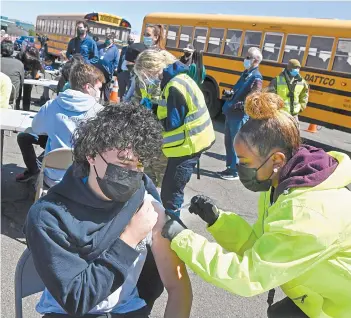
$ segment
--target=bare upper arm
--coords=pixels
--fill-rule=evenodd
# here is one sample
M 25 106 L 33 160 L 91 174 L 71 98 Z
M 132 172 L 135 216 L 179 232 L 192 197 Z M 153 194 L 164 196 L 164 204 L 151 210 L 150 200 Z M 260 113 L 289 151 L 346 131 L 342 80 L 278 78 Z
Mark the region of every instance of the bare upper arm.
M 154 256 L 155 260 L 161 279 L 167 291 L 171 289 L 178 288 L 182 288 L 185 286 L 190 285 L 190 282 L 185 265 L 178 257 L 175 252 L 171 249 L 169 240 L 163 237 L 161 234 L 162 229 L 166 221 L 166 216 L 164 212 L 164 208 L 158 203 L 154 205 L 154 207 L 158 214 L 158 221 L 155 227 L 154 226 L 152 237 L 153 237 L 151 250 Z

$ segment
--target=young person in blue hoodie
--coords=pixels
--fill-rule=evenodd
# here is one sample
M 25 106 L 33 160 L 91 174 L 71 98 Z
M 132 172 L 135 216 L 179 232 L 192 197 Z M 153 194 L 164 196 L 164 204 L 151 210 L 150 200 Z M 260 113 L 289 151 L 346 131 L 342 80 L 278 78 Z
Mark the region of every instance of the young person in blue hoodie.
M 41 315 L 52 318 L 70 318 L 74 317 L 95 318 L 148 318 L 154 301 L 163 292 L 163 284 L 169 294 L 164 317 L 169 318 L 189 318 L 192 299 L 191 285 L 185 266 L 171 249 L 169 241 L 163 238 L 161 234 L 166 218 L 157 190 L 151 181 L 143 172 L 143 167 L 159 154 L 162 144 L 161 127 L 152 113 L 139 105 L 128 103 L 122 103 L 104 109 L 93 118 L 80 124 L 73 137 L 74 154 L 74 162 L 60 183 L 49 190 L 47 195 L 43 197 L 32 206 L 28 214 L 25 229 L 27 241 L 32 254 L 35 267 L 46 287 L 36 308 Z
M 16 176 L 16 181 L 21 182 L 26 182 L 37 177 L 39 170 L 36 155 L 34 150 L 33 143 L 45 148 L 45 154 L 58 148 L 72 148 L 71 140 L 72 134 L 79 122 L 95 116 L 97 112 L 101 110 L 102 106 L 96 102 L 100 95 L 100 90 L 105 79 L 102 73 L 92 65 L 80 63 L 74 66 L 70 74 L 70 80 L 71 88 L 61 93 L 53 100 L 48 101 L 33 118 L 32 127 L 33 134 L 29 133 L 20 133 L 16 139 L 21 150 L 26 167 L 26 170 Z M 50 187 L 60 181 L 64 175 L 64 171 L 51 169 L 46 169 L 44 182 Z
M 162 148 L 164 156 L 168 158 L 165 172 L 162 183 L 161 192 L 161 198 L 166 211 L 179 216 L 181 207 L 184 200 L 184 188 L 189 181 L 202 152 L 210 148 L 215 141 L 215 136 L 210 116 L 205 101 L 204 95 L 195 81 L 187 75 L 188 67 L 176 60 L 174 56 L 166 51 L 146 50 L 139 54 L 134 67 L 134 71 L 142 82 L 147 86 L 152 85 L 156 86 L 160 85 L 162 93 L 156 111 L 157 117 L 162 123 L 164 128 L 163 137 L 163 144 Z
M 74 54 L 81 54 L 86 62 L 87 63 L 95 63 L 99 60 L 99 55 L 97 45 L 95 41 L 88 34 L 88 24 L 84 21 L 78 21 L 76 25 L 77 31 L 77 36 L 69 41 L 66 54 L 66 55 L 69 60 Z

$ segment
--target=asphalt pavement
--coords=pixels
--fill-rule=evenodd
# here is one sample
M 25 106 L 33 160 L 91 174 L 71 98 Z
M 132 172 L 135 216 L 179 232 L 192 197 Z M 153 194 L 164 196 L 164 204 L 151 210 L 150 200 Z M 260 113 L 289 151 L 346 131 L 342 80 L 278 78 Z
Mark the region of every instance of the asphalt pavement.
M 7 318 L 14 317 L 14 276 L 16 264 L 21 254 L 26 247 L 22 229 L 27 212 L 34 199 L 34 187 L 30 184 L 19 184 L 14 181 L 15 174 L 21 171 L 24 166 L 20 151 L 16 142 L 16 134 L 6 132 L 4 142 L 4 157 L 2 169 L 1 194 L 1 280 L 2 287 L 1 308 L 1 317 Z M 216 133 L 216 142 L 213 147 L 202 156 L 200 165 L 201 177 L 199 181 L 195 172 L 185 191 L 185 203 L 181 215 L 185 223 L 190 229 L 211 239 L 205 229 L 205 224 L 197 217 L 191 214 L 186 210 L 193 195 L 200 194 L 210 196 L 222 209 L 235 212 L 242 216 L 250 223 L 254 223 L 257 217 L 257 206 L 258 194 L 247 191 L 239 181 L 227 181 L 219 179 L 214 172 L 225 169 L 225 153 L 223 135 L 224 121 L 222 116 L 214 121 Z M 267 293 L 250 298 L 239 297 L 214 287 L 201 280 L 193 273 L 189 271 L 192 284 L 194 297 L 191 317 L 202 318 L 211 318 L 215 317 L 226 318 L 243 318 L 266 317 L 267 303 Z M 301 127 L 303 137 L 307 143 L 322 146 L 328 151 L 333 149 L 341 150 L 351 155 L 351 134 L 344 133 L 323 128 L 314 135 L 303 131 L 308 125 L 302 122 Z M 35 311 L 35 305 L 40 295 L 27 297 L 24 301 L 24 318 L 30 318 L 41 317 Z M 165 291 L 155 304 L 151 317 L 163 317 L 167 296 Z M 38 99 L 42 90 L 33 88 L 33 97 Z M 281 299 L 284 295 L 278 290 L 275 300 Z M 36 106 L 31 110 L 38 110 Z

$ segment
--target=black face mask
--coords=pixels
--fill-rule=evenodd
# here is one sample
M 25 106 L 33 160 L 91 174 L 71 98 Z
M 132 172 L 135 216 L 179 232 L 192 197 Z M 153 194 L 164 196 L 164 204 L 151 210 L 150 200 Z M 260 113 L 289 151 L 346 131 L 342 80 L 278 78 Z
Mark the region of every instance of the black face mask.
M 85 32 L 85 28 L 77 28 L 77 32 L 78 36 L 83 35 Z
M 193 54 L 190 52 L 184 52 L 184 56 L 187 57 L 189 57 Z
M 130 45 L 134 43 L 134 40 L 129 40 L 128 43 L 128 45 Z
M 237 169 L 239 177 L 239 178 L 243 185 L 249 190 L 255 192 L 264 192 L 269 190 L 272 184 L 272 180 L 270 179 L 275 171 L 272 171 L 272 173 L 268 179 L 264 180 L 261 181 L 257 180 L 257 173 L 259 169 L 261 169 L 274 154 L 273 154 L 267 158 L 258 168 L 249 168 L 245 166 L 238 164 L 237 165 Z
M 106 197 L 114 201 L 121 202 L 127 202 L 133 195 L 141 186 L 142 182 L 143 172 L 135 171 L 131 170 L 109 163 L 100 155 L 107 165 L 107 168 L 104 177 L 101 179 L 98 175 L 95 166 L 94 167 L 98 184 L 101 190 Z

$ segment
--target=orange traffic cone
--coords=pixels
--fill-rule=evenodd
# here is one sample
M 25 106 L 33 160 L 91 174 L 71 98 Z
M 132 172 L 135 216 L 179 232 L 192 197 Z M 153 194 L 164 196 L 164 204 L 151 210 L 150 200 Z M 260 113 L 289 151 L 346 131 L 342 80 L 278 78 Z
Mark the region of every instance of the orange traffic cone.
M 316 133 L 317 131 L 317 125 L 315 124 L 310 124 L 307 130 L 305 131 L 312 133 Z
M 118 84 L 117 77 L 115 77 L 115 78 L 112 90 L 109 98 L 110 102 L 113 102 L 117 103 L 119 102 L 118 91 Z

